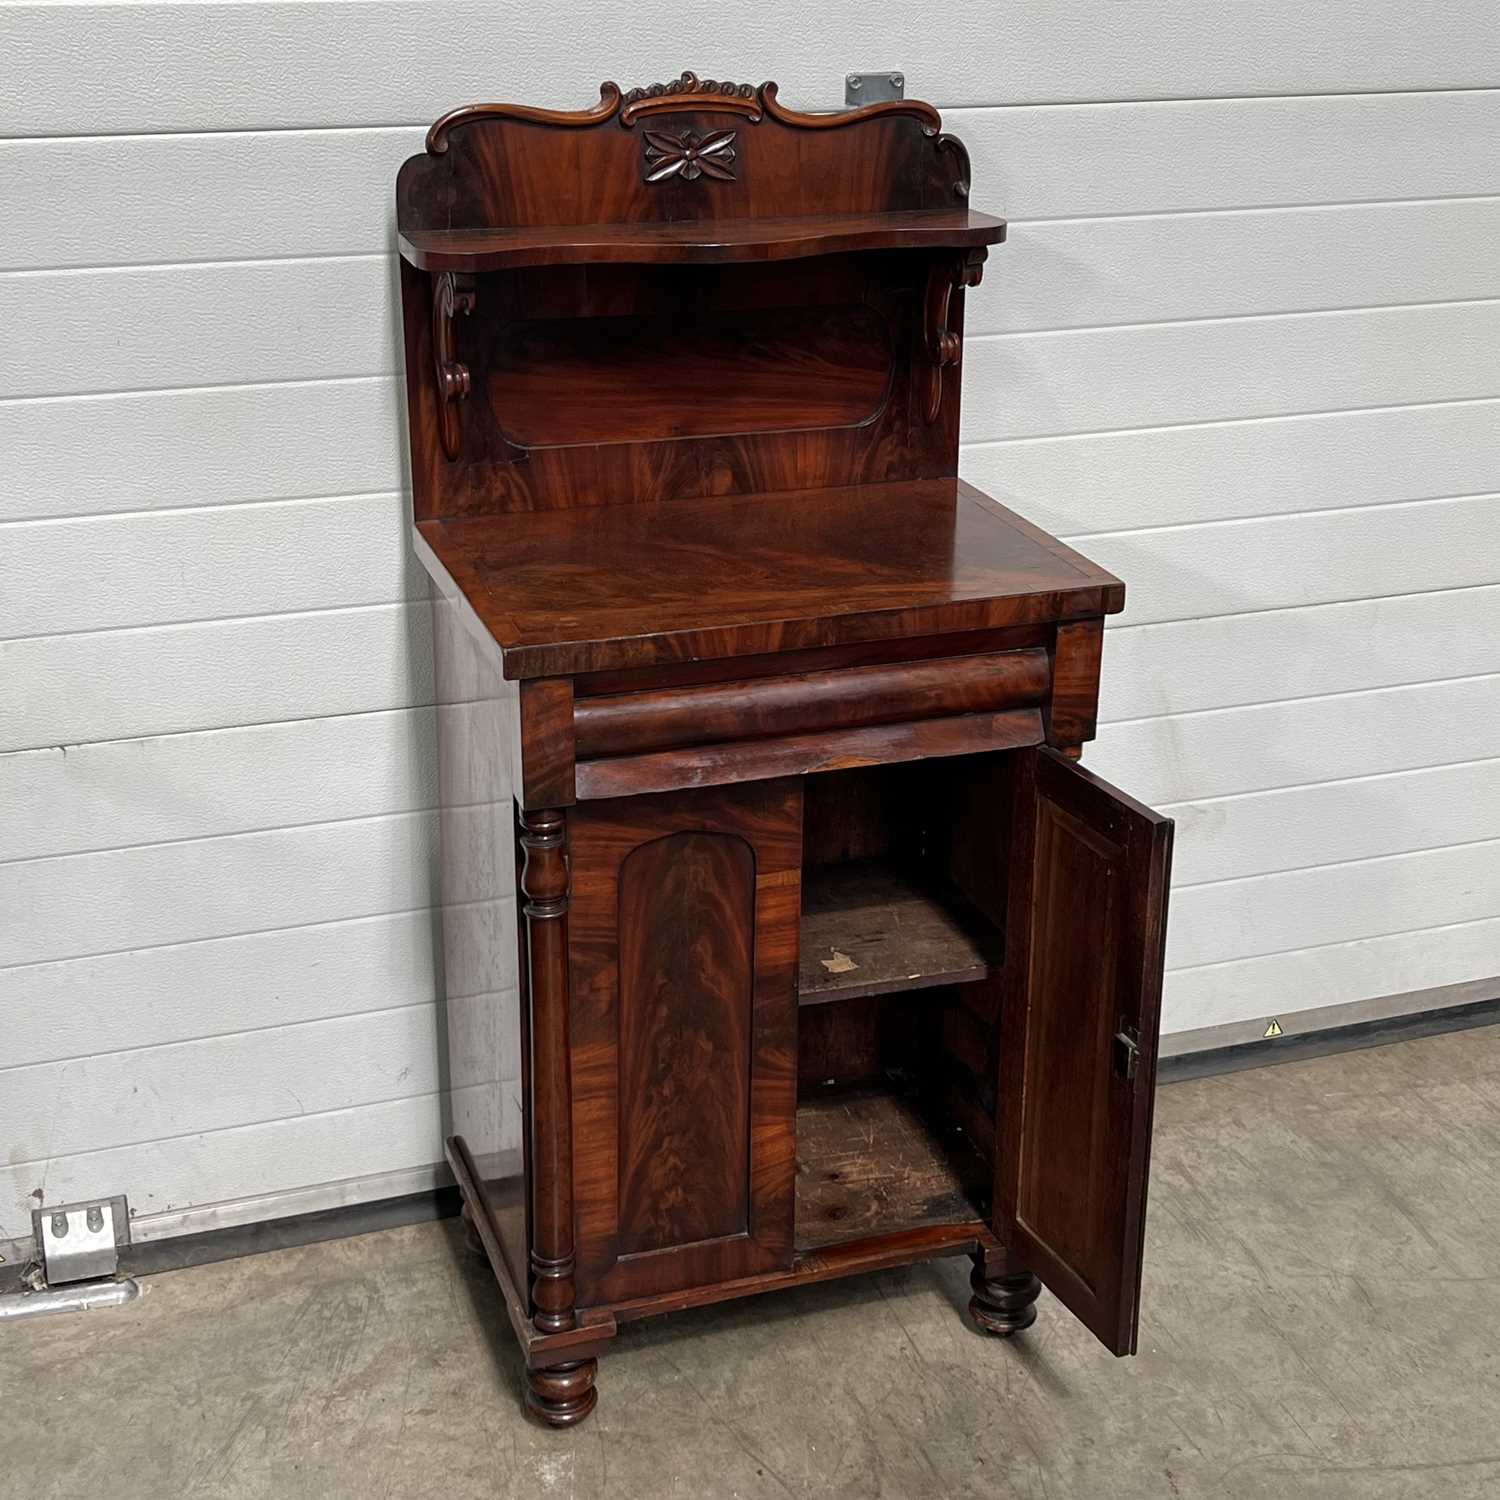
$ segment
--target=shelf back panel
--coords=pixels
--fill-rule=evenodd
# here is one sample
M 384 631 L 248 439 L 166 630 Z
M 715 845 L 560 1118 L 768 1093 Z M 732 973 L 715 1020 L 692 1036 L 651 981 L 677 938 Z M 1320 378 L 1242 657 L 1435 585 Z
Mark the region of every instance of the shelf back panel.
M 507 104 L 466 106 L 443 117 L 429 130 L 425 152 L 408 160 L 398 178 L 398 222 L 402 229 L 662 222 L 706 219 L 865 213 L 954 206 L 967 196 L 968 161 L 961 144 L 941 135 L 937 110 L 921 101 L 895 101 L 858 110 L 809 115 L 782 105 L 774 85 L 710 85 L 687 72 L 673 82 L 623 94 L 613 82 L 601 85 L 599 103 L 578 111 L 562 111 Z
M 507 443 L 526 448 L 722 437 L 858 426 L 875 419 L 887 399 L 893 377 L 889 334 L 884 319 L 872 309 L 856 305 L 826 309 L 784 308 L 763 313 L 731 312 L 670 321 L 657 317 L 517 321 L 503 326 L 486 382 L 496 427 Z M 732 372 L 733 391 L 725 389 L 725 372 Z

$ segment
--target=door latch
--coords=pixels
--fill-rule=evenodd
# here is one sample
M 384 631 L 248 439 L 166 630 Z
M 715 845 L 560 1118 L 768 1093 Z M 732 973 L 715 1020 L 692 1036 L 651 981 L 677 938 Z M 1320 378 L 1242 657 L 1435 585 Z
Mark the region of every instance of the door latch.
M 1122 1020 L 1119 1028 L 1113 1039 L 1115 1072 L 1125 1080 L 1133 1080 L 1138 1073 L 1140 1053 L 1140 1037 L 1139 1028 Z

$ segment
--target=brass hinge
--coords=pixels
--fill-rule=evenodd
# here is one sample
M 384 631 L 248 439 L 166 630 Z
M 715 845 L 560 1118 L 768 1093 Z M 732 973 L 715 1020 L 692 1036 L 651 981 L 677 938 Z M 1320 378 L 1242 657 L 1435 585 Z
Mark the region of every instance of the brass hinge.
M 1135 1079 L 1138 1071 L 1140 1054 L 1140 1037 L 1139 1028 L 1122 1020 L 1119 1029 L 1113 1038 L 1115 1069 L 1118 1075 L 1127 1080 Z

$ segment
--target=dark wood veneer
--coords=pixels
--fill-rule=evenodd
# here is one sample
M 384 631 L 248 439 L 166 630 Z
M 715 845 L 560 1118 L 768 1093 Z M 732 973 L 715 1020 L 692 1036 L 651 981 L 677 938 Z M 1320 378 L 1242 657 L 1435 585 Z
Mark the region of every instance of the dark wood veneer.
M 659 319 L 636 317 L 535 320 L 499 338 L 490 371 L 506 393 L 494 416 L 506 441 L 524 450 L 585 443 L 605 444 L 857 427 L 876 419 L 888 398 L 893 376 L 889 329 L 873 309 L 852 305 L 753 313 L 727 312 L 676 327 L 662 327 Z M 714 385 L 729 366 L 736 370 L 737 391 L 732 406 L 712 396 Z M 644 362 L 657 371 L 649 382 L 636 378 Z
M 1016 1149 L 997 1161 L 997 1229 L 1058 1296 L 1118 1355 L 1135 1352 L 1172 823 L 1049 749 L 1025 758 L 1015 783 L 1014 846 L 1028 878 L 1016 882 L 1009 912 L 1007 992 L 1001 1036 L 1003 1128 Z M 1071 1165 L 1065 1174 L 1055 1170 L 1059 1152 Z
M 579 800 L 678 790 L 682 788 L 847 770 L 860 767 L 967 755 L 1042 743 L 1042 718 L 1036 710 L 1014 710 L 779 737 L 733 741 L 629 756 L 607 757 L 579 763 L 575 772 Z
M 598 510 L 418 522 L 419 549 L 461 589 L 502 651 L 506 676 L 525 677 L 613 671 L 623 668 L 1096 617 L 1123 608 L 1123 586 L 1116 578 L 1034 530 L 962 480 L 945 478 L 602 507 Z
M 739 834 L 683 831 L 633 848 L 619 869 L 619 1132 L 620 1140 L 618 1252 L 629 1255 L 750 1233 L 749 1180 L 737 1167 L 749 1159 L 753 1018 L 753 955 L 745 946 L 756 931 L 756 861 L 754 847 Z
M 831 214 L 625 225 L 609 223 L 571 226 L 565 236 L 554 226 L 408 230 L 401 235 L 401 252 L 410 263 L 422 270 L 476 273 L 534 266 L 615 263 L 633 264 L 710 265 L 793 259 L 852 251 L 987 247 L 1004 241 L 1005 221 L 958 207 L 857 214 Z
M 597 1361 L 624 1320 L 947 1254 L 971 1255 L 974 1323 L 1005 1337 L 1028 1327 L 1042 1282 L 1116 1353 L 1134 1349 L 1171 826 L 1072 764 L 1095 728 L 1104 618 L 1124 605 L 1120 580 L 957 478 L 965 305 L 1005 224 L 970 209 L 969 155 L 920 100 L 803 114 L 763 86 L 682 74 L 569 112 L 508 103 L 465 106 L 440 118 L 396 182 L 415 551 L 436 584 L 446 930 L 498 883 L 514 826 L 520 1001 L 495 977 L 497 1025 L 521 1058 L 515 1097 L 464 1107 L 488 1143 L 471 1151 L 461 1126 L 447 1144 L 475 1241 L 490 1263 L 527 1365 L 528 1409 L 554 1427 L 581 1422 L 595 1406 Z
M 773 736 L 1035 705 L 1045 700 L 1049 676 L 1046 652 L 1033 648 L 916 663 L 902 662 L 711 685 L 669 688 L 582 699 L 573 706 L 576 753 L 584 758 L 732 739 Z
M 631 797 L 582 805 L 572 815 L 573 1116 L 579 1149 L 574 1174 L 580 1292 L 585 1303 L 599 1303 L 787 1265 L 791 1251 L 796 998 L 795 971 L 800 879 L 801 787 L 791 780 L 652 798 Z

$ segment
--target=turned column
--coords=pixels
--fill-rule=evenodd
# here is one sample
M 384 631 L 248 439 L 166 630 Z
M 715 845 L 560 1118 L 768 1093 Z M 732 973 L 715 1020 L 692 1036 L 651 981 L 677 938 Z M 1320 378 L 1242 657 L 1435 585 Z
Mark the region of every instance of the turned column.
M 970 1283 L 973 1295 L 969 1304 L 970 1315 L 981 1329 L 996 1336 L 1007 1337 L 1030 1327 L 1036 1318 L 1036 1304 L 1041 1288 L 1038 1278 L 1028 1270 L 1016 1266 L 1004 1249 L 975 1254 Z
M 530 1059 L 530 1173 L 532 1306 L 534 1325 L 540 1333 L 557 1333 L 575 1327 L 575 1305 L 572 1170 L 572 1113 L 569 1034 L 568 911 L 569 882 L 565 813 L 559 809 L 522 812 L 520 840 L 524 853 L 520 883 L 527 934 Z M 527 1407 L 549 1425 L 565 1426 L 583 1419 L 595 1406 L 597 1359 L 588 1359 L 528 1370 Z

